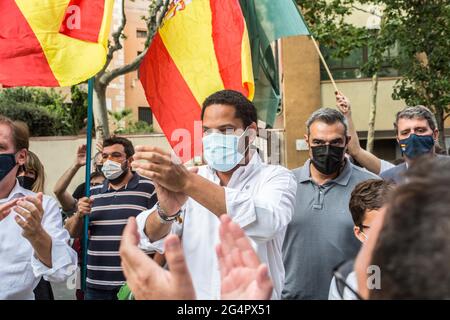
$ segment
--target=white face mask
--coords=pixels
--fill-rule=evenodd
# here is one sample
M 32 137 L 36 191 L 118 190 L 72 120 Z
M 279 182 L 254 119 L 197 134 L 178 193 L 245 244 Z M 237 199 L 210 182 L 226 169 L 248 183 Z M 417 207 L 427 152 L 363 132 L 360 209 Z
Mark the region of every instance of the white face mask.
M 103 164 L 102 171 L 105 177 L 109 180 L 113 180 L 119 177 L 124 171 L 121 164 L 111 160 L 108 160 Z
M 212 133 L 204 137 L 203 136 L 204 158 L 210 167 L 220 172 L 227 172 L 237 166 L 242 161 L 249 146 L 242 152 L 240 152 L 239 147 L 245 138 L 248 127 L 246 130 L 239 136 L 231 134 Z

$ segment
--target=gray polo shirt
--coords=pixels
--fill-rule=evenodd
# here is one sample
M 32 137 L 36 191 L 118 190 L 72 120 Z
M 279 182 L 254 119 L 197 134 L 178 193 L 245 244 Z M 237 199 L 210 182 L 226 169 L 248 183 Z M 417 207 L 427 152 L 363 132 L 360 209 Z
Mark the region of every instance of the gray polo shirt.
M 352 218 L 349 209 L 349 200 L 354 187 L 360 182 L 370 179 L 379 179 L 379 177 L 354 165 L 347 161 L 340 175 L 336 178 L 321 186 L 312 181 L 310 174 L 310 160 L 308 160 L 303 167 L 293 170 L 298 182 L 295 211 L 292 220 L 288 226 L 283 246 L 283 259 L 286 273 L 285 284 L 282 294 L 282 299 L 327 299 L 332 278 L 332 271 L 334 267 L 344 260 L 355 258 L 360 247 L 360 243 L 354 235 Z

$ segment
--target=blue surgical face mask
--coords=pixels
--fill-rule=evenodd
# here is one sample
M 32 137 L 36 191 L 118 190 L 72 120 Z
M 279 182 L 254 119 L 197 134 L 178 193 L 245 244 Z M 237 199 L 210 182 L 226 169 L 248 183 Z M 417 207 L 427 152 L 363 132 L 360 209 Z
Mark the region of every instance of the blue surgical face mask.
M 408 138 L 399 140 L 399 144 L 403 154 L 410 159 L 413 159 L 425 154 L 427 154 L 431 152 L 435 144 L 435 142 L 432 135 L 421 135 L 411 134 Z
M 1 181 L 13 170 L 17 163 L 15 158 L 15 154 L 0 154 L 0 181 Z
M 245 138 L 246 129 L 240 136 L 229 134 L 228 135 L 217 133 L 212 133 L 203 137 L 204 158 L 210 167 L 220 172 L 228 172 L 238 165 L 243 159 L 247 148 L 242 152 L 239 151 L 239 146 L 244 144 L 240 141 Z

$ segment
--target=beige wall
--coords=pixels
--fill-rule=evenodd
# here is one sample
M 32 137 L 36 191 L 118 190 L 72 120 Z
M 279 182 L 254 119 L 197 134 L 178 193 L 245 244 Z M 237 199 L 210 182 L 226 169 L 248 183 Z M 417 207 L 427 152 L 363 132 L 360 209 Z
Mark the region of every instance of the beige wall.
M 358 131 L 368 131 L 369 109 L 371 97 L 371 80 L 346 81 L 336 81 L 339 90 L 347 96 L 351 102 L 353 120 Z M 375 127 L 376 130 L 393 130 L 393 123 L 396 113 L 405 106 L 405 102 L 400 100 L 393 100 L 391 96 L 395 82 L 393 79 L 380 79 L 378 89 L 376 124 Z M 328 107 L 335 107 L 336 104 L 333 86 L 330 81 L 323 81 L 321 85 L 321 106 Z
M 53 188 L 56 182 L 69 167 L 73 164 L 78 146 L 86 142 L 86 136 L 69 136 L 67 137 L 39 137 L 31 138 L 30 143 L 30 150 L 37 154 L 44 166 L 46 175 L 45 193 L 53 196 Z M 164 135 L 160 134 L 146 135 L 124 136 L 130 139 L 134 145 L 148 145 L 160 147 L 166 150 L 170 150 L 169 145 Z M 71 192 L 80 184 L 84 181 L 85 168 L 81 168 L 73 180 L 68 189 Z M 96 150 L 93 150 L 93 155 L 95 154 Z

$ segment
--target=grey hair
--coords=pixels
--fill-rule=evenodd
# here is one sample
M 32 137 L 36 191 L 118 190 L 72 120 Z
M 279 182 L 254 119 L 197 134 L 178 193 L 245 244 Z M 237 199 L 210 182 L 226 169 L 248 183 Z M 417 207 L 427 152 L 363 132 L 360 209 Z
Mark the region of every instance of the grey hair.
M 422 105 L 415 106 L 409 106 L 404 109 L 396 114 L 396 119 L 394 123 L 394 127 L 397 134 L 398 134 L 398 121 L 401 119 L 423 119 L 427 120 L 428 124 L 433 131 L 437 128 L 437 124 L 435 116 L 428 108 Z
M 335 109 L 329 108 L 320 108 L 311 114 L 309 118 L 306 123 L 307 130 L 307 134 L 310 135 L 310 128 L 313 123 L 317 121 L 320 121 L 330 125 L 339 122 L 343 124 L 345 130 L 344 132 L 347 137 L 348 129 L 348 124 L 346 119 L 343 114 Z

